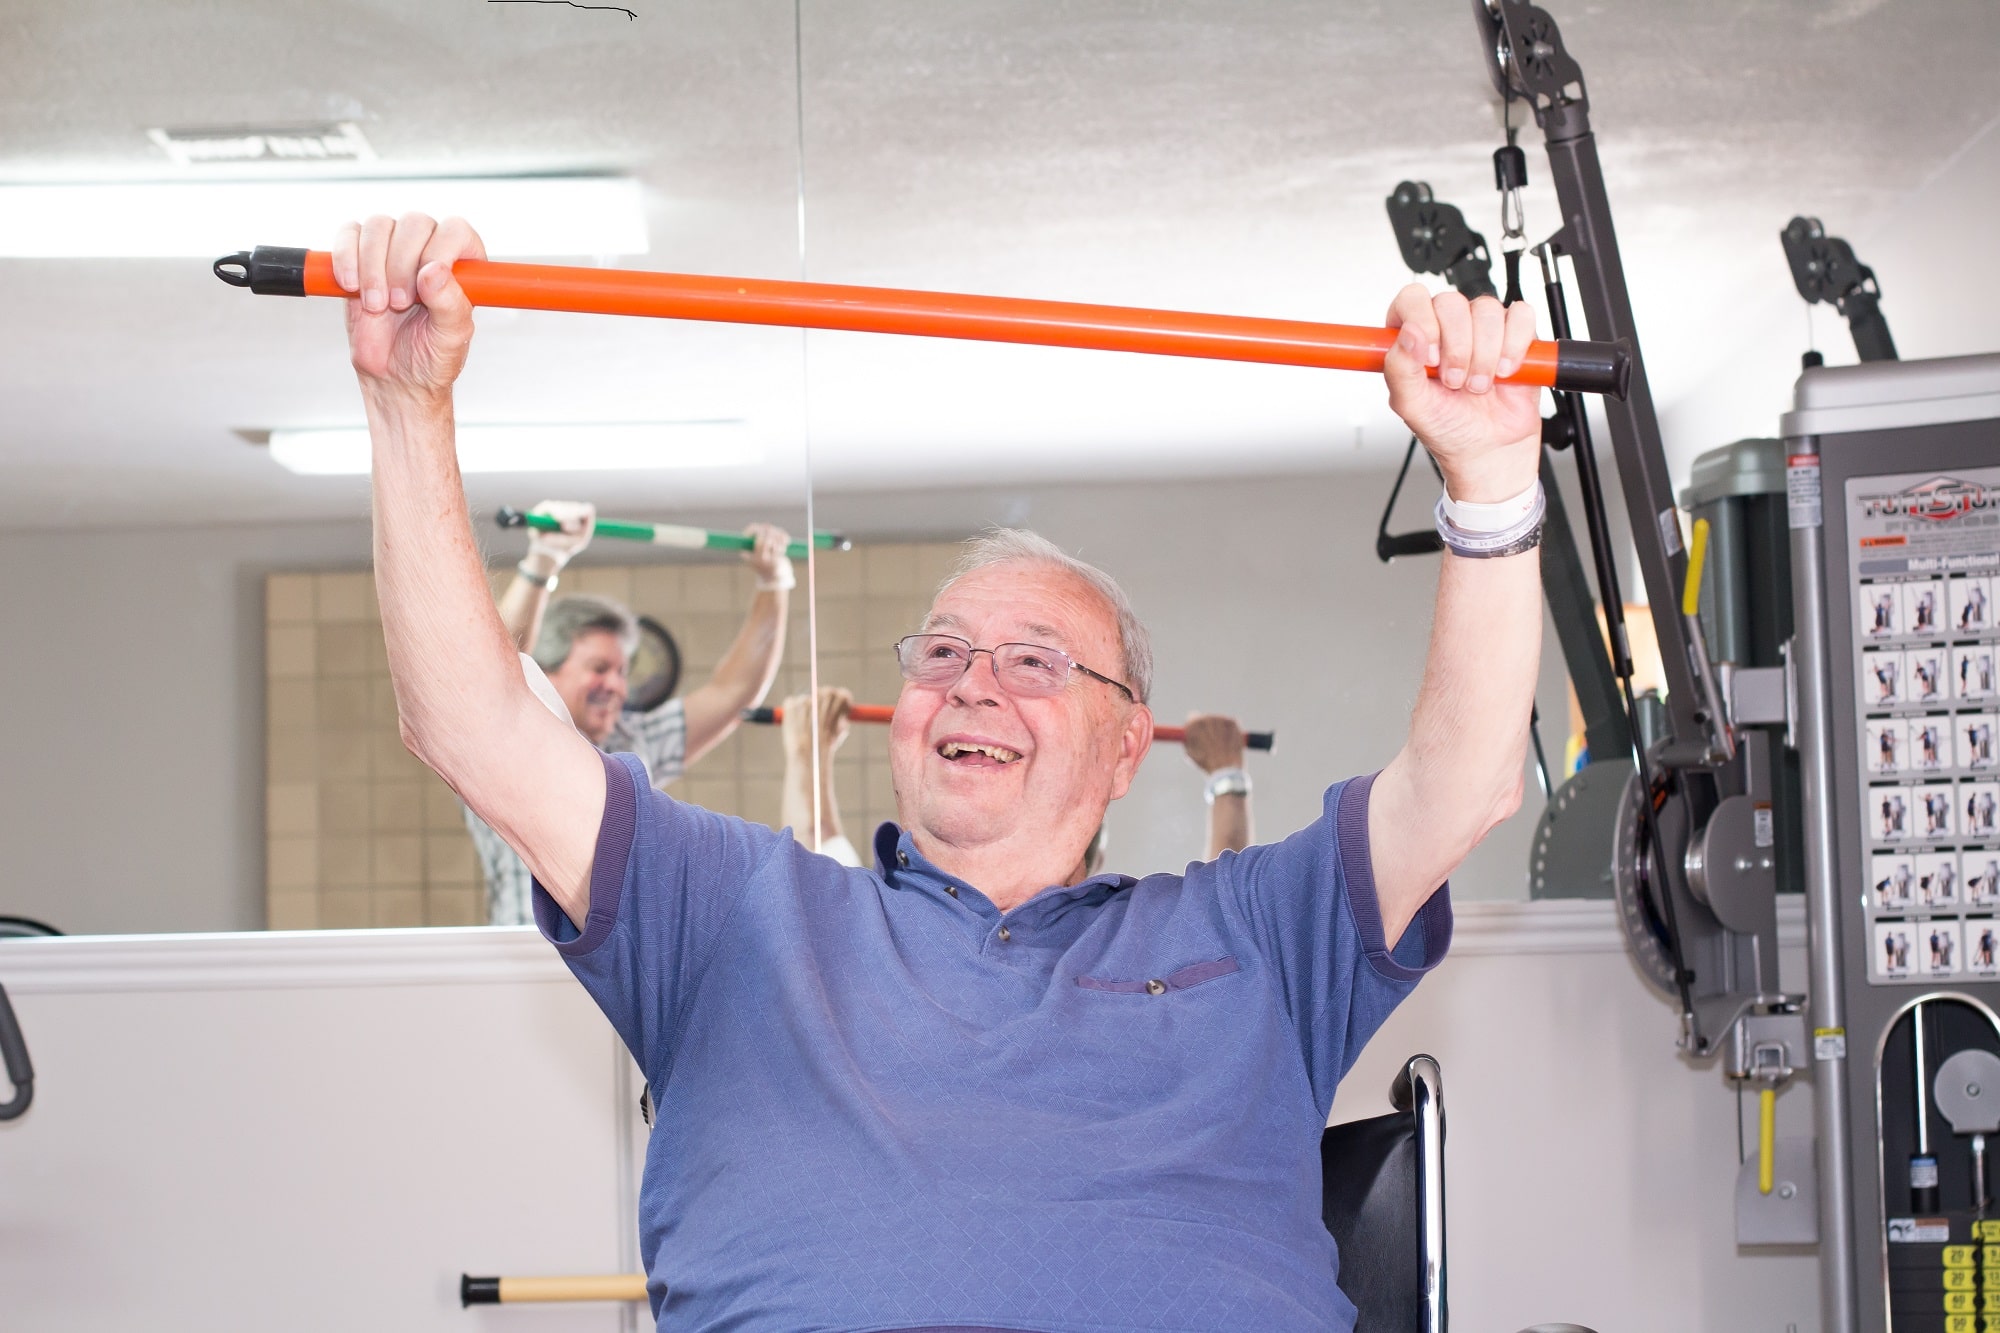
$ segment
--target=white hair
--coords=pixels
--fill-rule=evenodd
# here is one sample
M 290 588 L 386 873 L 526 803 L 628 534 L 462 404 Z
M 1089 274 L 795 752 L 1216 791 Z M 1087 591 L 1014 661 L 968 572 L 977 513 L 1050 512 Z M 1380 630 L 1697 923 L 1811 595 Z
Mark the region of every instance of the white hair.
M 1149 634 L 1138 618 L 1125 591 L 1108 573 L 1072 556 L 1041 535 L 1026 529 L 994 527 L 967 541 L 957 562 L 938 588 L 936 596 L 941 596 L 962 578 L 982 568 L 1007 562 L 1023 562 L 1061 569 L 1085 581 L 1109 604 L 1114 616 L 1123 659 L 1123 679 L 1140 703 L 1149 701 L 1153 665 Z
M 577 638 L 588 632 L 608 632 L 617 636 L 628 659 L 637 651 L 639 633 L 636 619 L 626 607 L 611 599 L 585 594 L 573 594 L 558 598 L 546 609 L 532 658 L 547 674 L 557 671 L 567 659 Z

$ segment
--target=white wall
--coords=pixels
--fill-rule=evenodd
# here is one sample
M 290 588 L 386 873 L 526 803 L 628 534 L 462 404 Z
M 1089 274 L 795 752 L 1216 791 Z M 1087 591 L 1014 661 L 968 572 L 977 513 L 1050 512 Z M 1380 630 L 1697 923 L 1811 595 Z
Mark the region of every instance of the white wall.
M 0 1126 L 0 1327 L 75 1332 L 208 1333 L 212 1329 L 611 1332 L 620 1314 L 607 1307 L 457 1309 L 456 1275 L 631 1271 L 631 1089 L 612 1035 L 551 953 L 525 929 L 0 942 L 0 979 L 11 992 L 38 1071 L 36 1102 L 23 1119 Z M 1417 1049 L 1441 1058 L 1446 1087 L 1452 1307 L 1458 1327 L 1502 1333 L 1562 1317 L 1611 1333 L 1779 1333 L 1816 1328 L 1816 1266 L 1810 1254 L 1749 1255 L 1731 1243 L 1736 1103 L 1712 1068 L 1690 1069 L 1673 1054 L 1674 1017 L 1631 973 L 1607 903 L 1474 904 L 1462 910 L 1453 954 L 1386 1025 L 1343 1085 L 1336 1120 L 1381 1113 L 1392 1072 Z M 1809 1122 L 1808 1089 L 1780 1097 L 1783 1131 Z M 1782 927 L 1796 954 L 1797 913 Z
M 1832 213 L 1820 217 L 1829 233 L 1849 240 L 1859 260 L 1875 270 L 1883 293 L 1882 308 L 1901 357 L 1910 359 L 1990 352 L 2000 348 L 2000 310 L 1981 284 L 1981 242 L 1990 229 L 1984 222 L 2000 214 L 2000 120 L 1988 124 L 1946 165 L 1874 225 L 1857 229 Z M 1678 476 L 1699 453 L 1743 437 L 1777 435 L 1779 414 L 1789 409 L 1809 331 L 1829 365 L 1851 364 L 1857 359 L 1846 323 L 1830 305 L 1805 306 L 1792 284 L 1777 235 L 1789 217 L 1771 218 L 1768 278 L 1753 291 L 1714 294 L 1715 362 L 1699 391 L 1662 407 L 1662 427 Z M 1808 216 L 1821 212 L 1816 200 L 1801 197 L 1795 210 Z
M 0 622 L 13 630 L 10 651 L 0 655 L 0 911 L 42 918 L 71 933 L 257 929 L 263 924 L 263 576 L 272 569 L 355 568 L 368 561 L 368 531 L 361 523 L 0 535 L 0 568 L 32 572 L 0 582 Z M 818 523 L 868 538 L 961 536 L 991 522 L 1029 524 L 1124 579 L 1156 638 L 1159 715 L 1176 722 L 1192 709 L 1227 711 L 1278 733 L 1278 749 L 1252 760 L 1260 833 L 1277 837 L 1312 819 L 1329 781 L 1381 766 L 1401 740 L 1427 637 L 1436 561 L 1375 562 L 1371 540 L 1389 477 L 1356 473 L 1243 481 L 822 496 Z M 1200 779 L 1171 746 L 1162 746 L 1112 820 L 1114 865 L 1141 870 L 1177 868 L 1202 851 Z M 1463 898 L 1522 896 L 1535 799 L 1529 811 L 1495 835 L 1457 880 Z M 1559 761 L 1565 715 L 1559 664 L 1551 644 L 1541 697 L 1547 743 Z M 1405 501 L 1398 526 L 1423 527 L 1428 499 L 1419 485 Z M 607 543 L 592 554 L 629 563 L 642 548 Z M 687 515 L 689 521 L 737 526 L 751 514 Z M 520 537 L 491 534 L 496 556 L 520 550 Z M 766 514 L 799 528 L 804 514 Z
M 37 1069 L 35 1100 L 26 1116 L 0 1128 L 0 1327 L 76 1333 L 267 1328 L 312 1333 L 378 1329 L 448 1333 L 610 1333 L 621 1326 L 618 1306 L 458 1308 L 457 1276 L 634 1272 L 632 1228 L 619 1068 L 629 1062 L 595 1008 L 548 948 L 525 930 L 340 932 L 0 943 L 0 966 Z

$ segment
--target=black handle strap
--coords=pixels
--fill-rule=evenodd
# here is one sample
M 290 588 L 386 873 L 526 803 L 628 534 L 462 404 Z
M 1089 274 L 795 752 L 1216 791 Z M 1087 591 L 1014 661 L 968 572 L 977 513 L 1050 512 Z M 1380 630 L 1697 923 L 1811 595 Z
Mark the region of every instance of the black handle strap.
M 1439 553 L 1443 548 L 1442 540 L 1434 529 L 1398 534 L 1389 533 L 1388 527 L 1394 509 L 1419 445 L 1417 437 L 1412 435 L 1400 470 L 1378 524 L 1375 548 L 1379 561 L 1386 564 L 1398 557 Z
M 33 1069 L 25 1041 L 4 988 L 0 986 L 0 1062 L 4 1062 L 5 1070 L 14 1090 L 11 1100 L 0 1105 L 0 1122 L 12 1120 L 25 1113 L 33 1099 Z

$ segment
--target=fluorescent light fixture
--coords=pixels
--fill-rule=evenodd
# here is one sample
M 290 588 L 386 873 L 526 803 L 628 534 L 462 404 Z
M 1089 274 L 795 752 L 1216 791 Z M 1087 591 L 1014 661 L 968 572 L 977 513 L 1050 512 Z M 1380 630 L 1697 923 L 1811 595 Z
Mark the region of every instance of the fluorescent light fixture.
M 0 184 L 0 258 L 209 258 L 260 245 L 326 248 L 340 223 L 379 214 L 397 216 L 416 210 L 438 218 L 461 216 L 473 220 L 493 257 L 617 256 L 645 254 L 649 249 L 641 188 L 635 179 L 599 176 L 337 179 L 79 184 Z
M 509 425 L 460 425 L 457 429 L 458 459 L 463 473 L 512 472 L 635 471 L 753 466 L 763 463 L 763 449 L 743 419 L 717 419 L 667 422 Z M 318 429 L 273 429 L 269 438 L 270 457 L 293 472 L 306 475 L 364 475 L 370 472 L 370 441 L 366 427 Z

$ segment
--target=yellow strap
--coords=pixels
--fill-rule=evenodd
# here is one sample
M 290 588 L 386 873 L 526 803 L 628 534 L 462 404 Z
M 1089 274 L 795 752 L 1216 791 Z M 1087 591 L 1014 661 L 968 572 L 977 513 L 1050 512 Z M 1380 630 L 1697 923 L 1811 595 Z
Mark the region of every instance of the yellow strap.
M 1767 1086 L 1759 1092 L 1759 1189 L 1762 1194 L 1769 1195 L 1774 1187 L 1775 1107 L 1776 1090 Z M 1702 524 L 1697 526 L 1697 534 L 1701 533 Z
M 1689 544 L 1689 555 L 1683 593 L 1683 614 L 1691 617 L 1698 614 L 1700 598 L 1700 586 L 1704 565 L 1709 532 L 1708 519 L 1700 518 L 1694 522 Z

